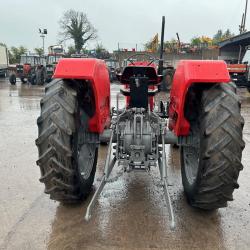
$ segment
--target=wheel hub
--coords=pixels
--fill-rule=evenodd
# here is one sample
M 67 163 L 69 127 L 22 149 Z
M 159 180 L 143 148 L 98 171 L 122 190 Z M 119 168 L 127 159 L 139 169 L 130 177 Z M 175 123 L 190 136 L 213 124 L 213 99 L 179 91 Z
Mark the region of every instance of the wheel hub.
M 79 171 L 83 179 L 88 179 L 91 173 L 93 167 L 95 156 L 96 145 L 94 144 L 83 144 L 78 152 L 78 163 Z

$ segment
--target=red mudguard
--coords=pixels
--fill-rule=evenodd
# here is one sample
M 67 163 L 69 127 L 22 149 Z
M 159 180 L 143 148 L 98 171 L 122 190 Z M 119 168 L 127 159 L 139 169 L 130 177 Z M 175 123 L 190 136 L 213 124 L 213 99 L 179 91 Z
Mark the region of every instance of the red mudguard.
M 93 88 L 95 98 L 95 102 L 96 110 L 95 114 L 89 121 L 89 131 L 98 133 L 102 133 L 104 129 L 110 122 L 110 84 L 108 70 L 104 61 L 102 60 L 90 58 L 70 58 L 66 59 L 67 58 L 59 60 L 53 78 L 72 79 L 80 79 L 87 80 L 91 81 Z
M 170 95 L 169 118 L 169 129 L 174 131 L 177 136 L 187 136 L 189 133 L 190 126 L 189 122 L 185 119 L 184 114 L 184 110 L 185 98 L 189 88 L 193 84 L 197 84 L 216 83 L 221 82 L 226 83 L 230 82 L 230 77 L 227 68 L 226 63 L 223 61 L 182 60 L 178 65 L 175 73 L 171 90 Z

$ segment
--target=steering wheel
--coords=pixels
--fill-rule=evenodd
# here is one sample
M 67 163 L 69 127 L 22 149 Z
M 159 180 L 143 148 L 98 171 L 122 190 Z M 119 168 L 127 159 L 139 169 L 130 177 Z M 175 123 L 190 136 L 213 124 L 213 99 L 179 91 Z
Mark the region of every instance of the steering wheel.
M 127 58 L 128 61 L 133 65 L 135 65 L 133 60 L 131 59 L 136 59 L 136 58 L 138 59 L 140 57 L 145 57 L 148 59 L 144 61 L 148 61 L 150 62 L 146 65 L 149 66 L 154 62 L 157 60 L 158 60 L 160 59 L 151 56 L 151 55 L 144 53 L 137 53 L 135 54 L 134 54 Z

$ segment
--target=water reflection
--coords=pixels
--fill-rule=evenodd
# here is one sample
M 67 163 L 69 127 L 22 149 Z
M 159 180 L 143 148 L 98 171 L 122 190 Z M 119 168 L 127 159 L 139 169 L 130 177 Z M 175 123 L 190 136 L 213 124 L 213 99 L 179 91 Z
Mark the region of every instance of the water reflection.
M 169 169 L 169 175 L 175 180 L 170 180 L 174 183 L 170 188 L 177 223 L 177 227 L 174 232 L 170 230 L 169 216 L 160 184 L 160 180 L 158 168 L 153 168 L 149 174 L 132 172 L 123 174 L 117 180 L 106 185 L 102 194 L 99 198 L 93 213 L 92 219 L 87 223 L 83 219 L 89 199 L 85 202 L 77 206 L 67 206 L 59 205 L 57 209 L 56 216 L 52 224 L 52 231 L 48 245 L 49 249 L 86 249 L 90 248 L 113 249 L 124 248 L 122 249 L 147 248 L 182 249 L 198 248 L 196 249 L 224 249 L 224 241 L 221 226 L 220 214 L 217 212 L 206 212 L 191 208 L 186 201 L 180 181 L 180 169 L 177 157 L 180 150 L 169 147 L 167 150 Z M 101 167 L 106 155 L 107 147 L 101 147 L 99 158 L 99 167 L 97 173 L 97 181 L 102 173 Z M 120 169 L 115 166 L 113 176 L 119 175 Z
M 10 102 L 11 102 L 15 101 L 12 98 L 17 98 L 19 105 L 20 110 L 28 111 L 33 110 L 40 110 L 40 100 L 41 98 L 44 94 L 44 87 L 40 86 L 34 86 L 27 84 L 20 84 L 22 83 L 15 85 L 9 85 L 9 96 L 11 97 Z

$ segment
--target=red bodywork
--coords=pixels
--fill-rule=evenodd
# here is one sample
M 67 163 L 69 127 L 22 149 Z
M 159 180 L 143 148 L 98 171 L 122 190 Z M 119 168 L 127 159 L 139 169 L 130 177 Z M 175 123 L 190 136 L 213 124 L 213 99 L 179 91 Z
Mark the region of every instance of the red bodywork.
M 221 82 L 226 83 L 230 82 L 230 78 L 226 63 L 223 61 L 182 60 L 177 67 L 174 77 L 170 95 L 169 118 L 169 129 L 174 131 L 177 136 L 187 136 L 189 133 L 190 125 L 184 116 L 184 112 L 185 98 L 189 88 L 193 84 L 197 84 L 216 83 Z
M 29 64 L 24 64 L 23 67 L 23 71 L 24 75 L 30 74 L 29 73 L 31 70 L 31 65 Z
M 78 79 L 87 80 L 91 81 L 95 98 L 95 113 L 93 117 L 89 121 L 89 130 L 92 132 L 102 133 L 104 129 L 110 122 L 110 88 L 109 75 L 108 70 L 104 61 L 102 60 L 90 58 L 72 58 L 66 59 L 60 59 L 56 68 L 53 78 L 72 79 Z
M 27 77 L 30 75 L 31 71 L 32 68 L 30 64 L 26 63 L 22 65 L 23 64 L 20 64 L 16 65 L 16 68 L 15 69 L 18 77 L 22 78 Z
M 129 87 L 128 83 L 130 78 L 132 75 L 129 71 L 130 68 L 133 69 L 133 67 L 141 68 L 146 70 L 148 72 L 147 76 L 149 77 L 149 83 L 152 83 L 152 85 L 149 85 L 149 89 L 152 90 L 153 90 L 157 87 L 154 86 L 160 83 L 162 79 L 161 77 L 157 75 L 157 66 L 153 63 L 149 65 L 148 66 L 149 62 L 147 61 L 138 61 L 136 62 L 130 63 L 124 70 L 120 80 L 122 84 L 125 84 L 125 88 L 129 88 Z M 154 97 L 152 96 L 150 97 L 149 98 L 149 102 L 151 111 L 153 110 L 154 104 Z M 130 97 L 126 97 L 126 106 L 128 107 L 130 101 Z

